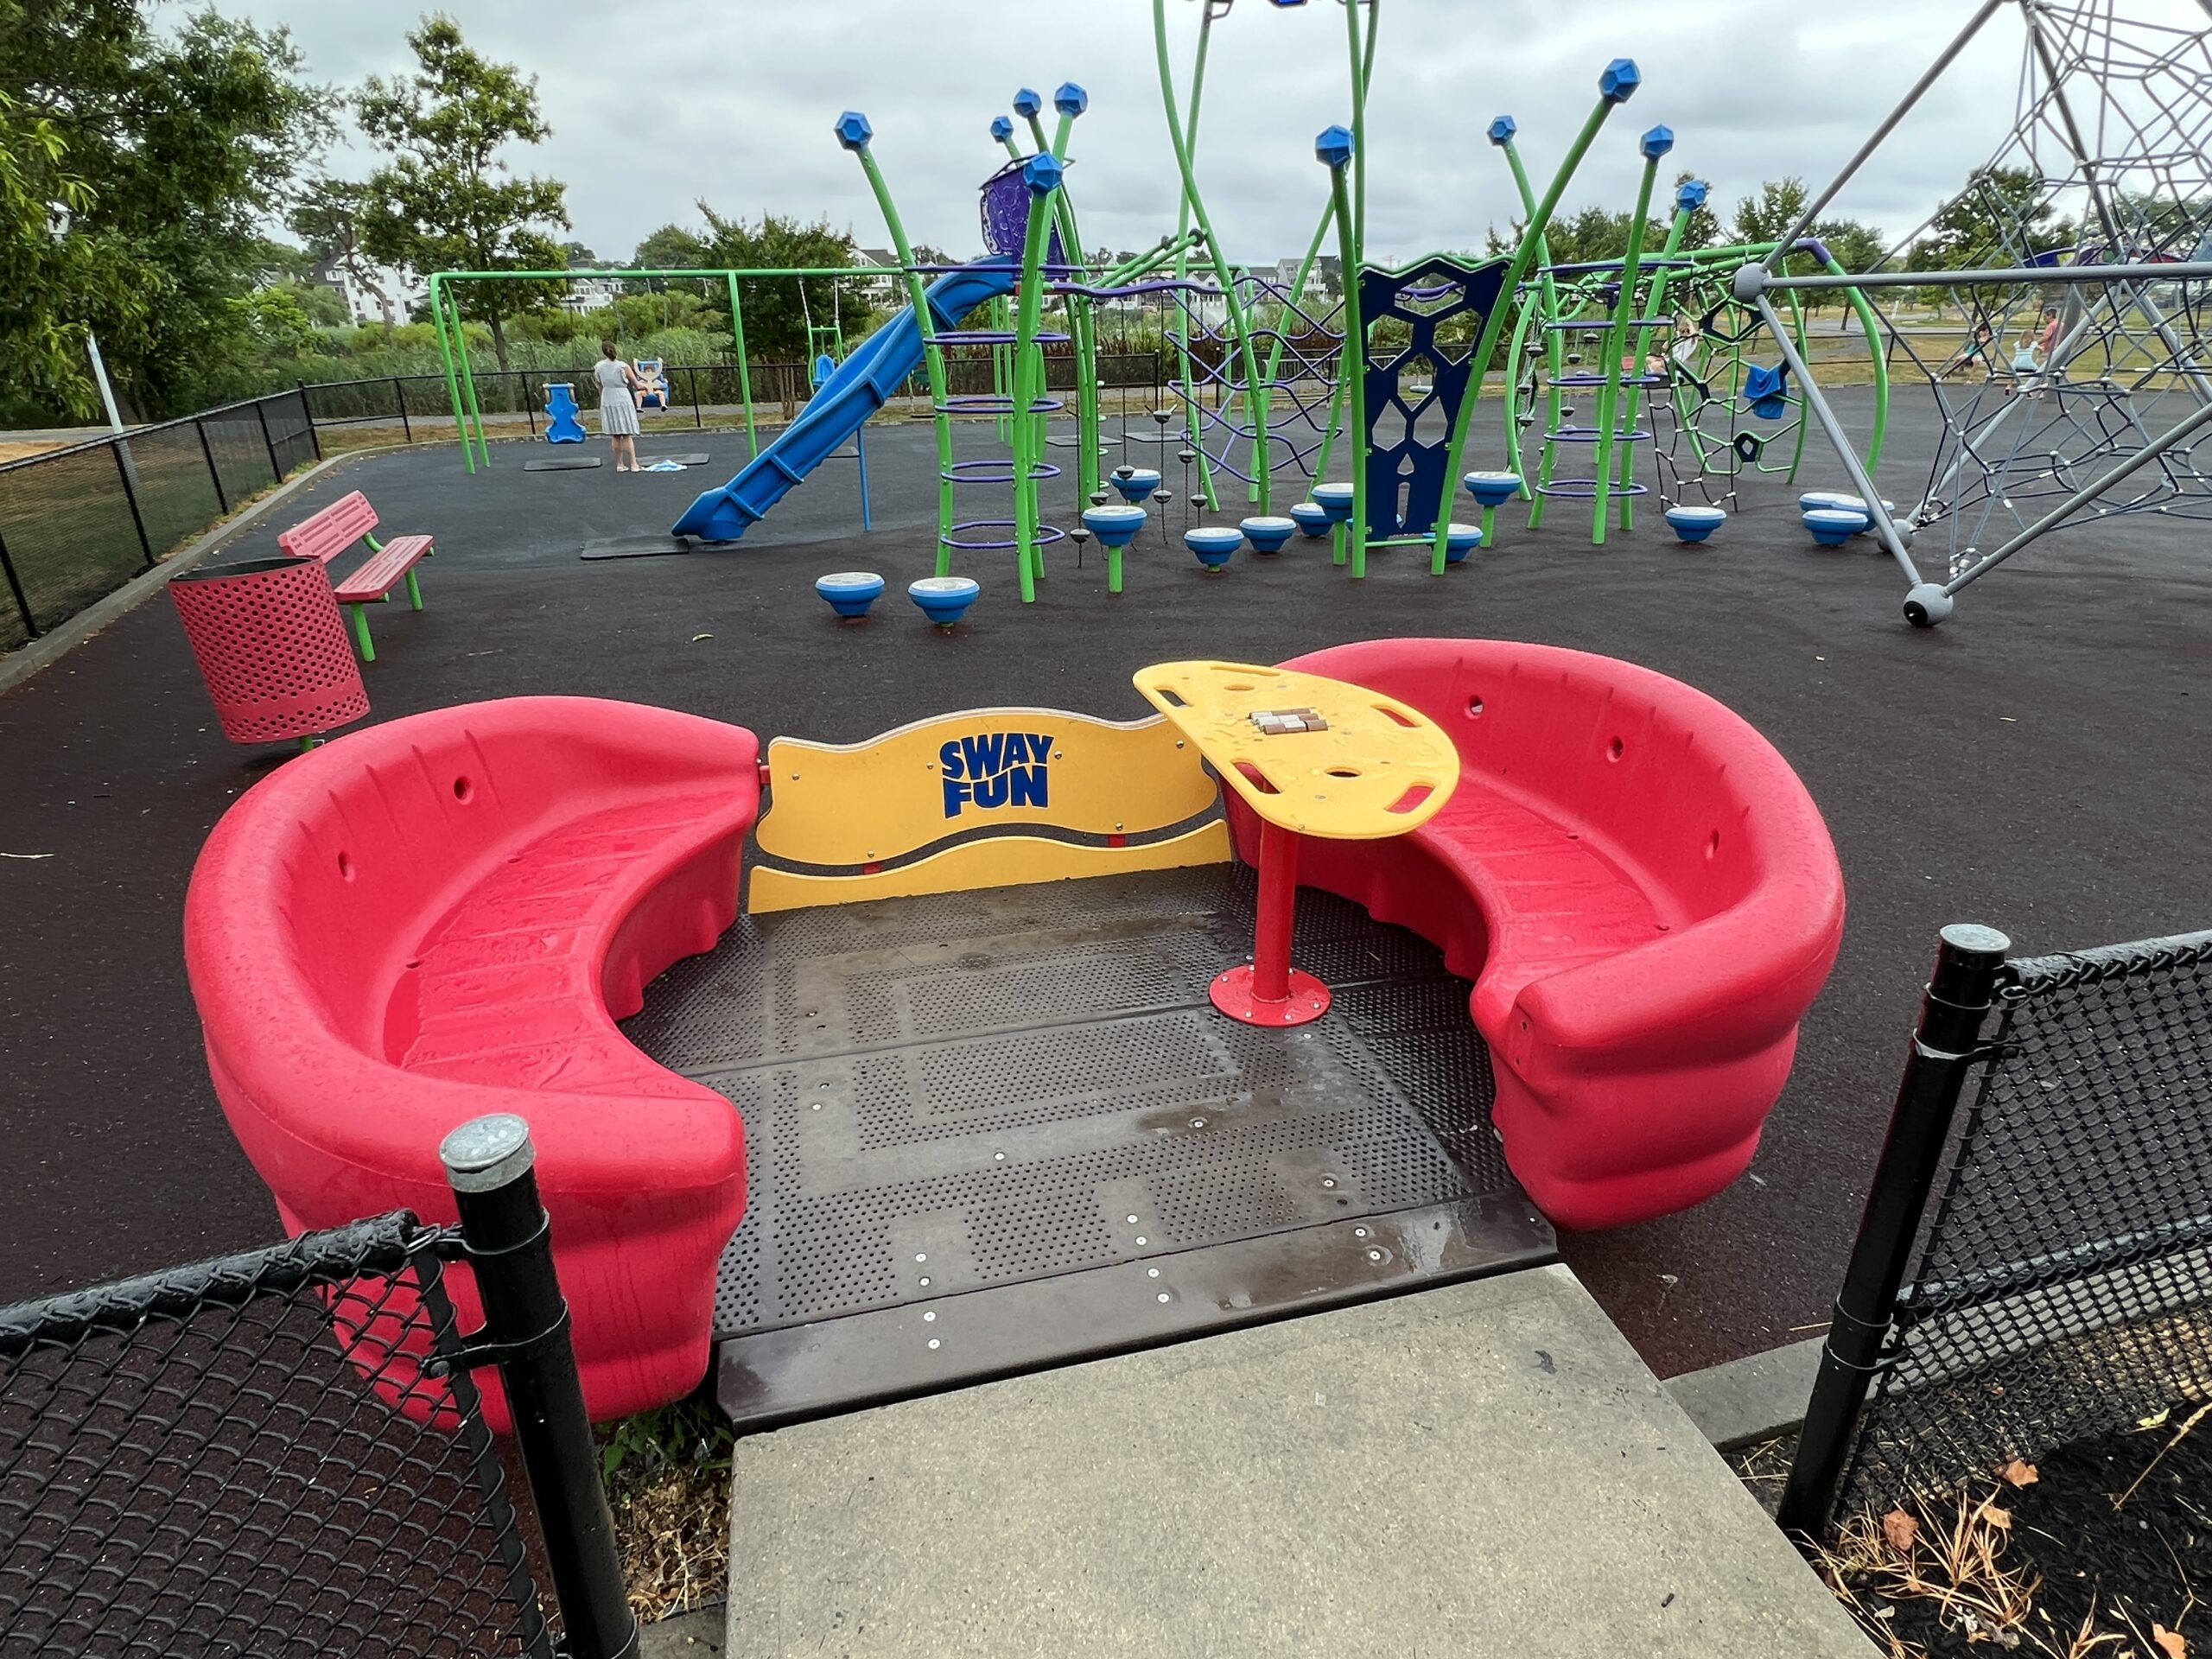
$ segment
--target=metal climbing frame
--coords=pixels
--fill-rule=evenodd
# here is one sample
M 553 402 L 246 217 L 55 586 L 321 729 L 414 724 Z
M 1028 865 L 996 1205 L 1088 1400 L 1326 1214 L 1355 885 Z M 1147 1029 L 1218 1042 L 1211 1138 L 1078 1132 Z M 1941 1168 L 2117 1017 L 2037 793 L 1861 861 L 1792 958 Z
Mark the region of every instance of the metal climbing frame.
M 1760 311 L 1909 585 L 1904 612 L 1914 626 L 1930 626 L 1949 616 L 1961 589 L 2083 511 L 2209 513 L 2212 474 L 2193 460 L 2194 440 L 2212 420 L 2212 385 L 2201 323 L 2212 257 L 2212 33 L 2125 17 L 2117 0 L 1986 0 L 1766 259 L 1738 273 L 1735 296 Z M 1897 523 L 1776 315 L 1771 295 L 1847 285 L 1866 288 L 1936 288 L 1963 294 L 1973 316 L 2007 320 L 2032 295 L 2041 326 L 2002 368 L 1994 321 L 1940 370 L 1920 361 L 1944 423 L 1944 442 L 1923 499 Z M 2024 35 L 2013 128 L 1967 188 L 1892 249 L 1885 265 L 1933 226 L 1980 223 L 1974 243 L 1950 250 L 1966 269 L 1792 276 L 1778 275 L 1779 260 L 1998 11 L 2016 6 Z M 1941 524 L 1948 538 L 1943 581 L 1925 578 L 1910 554 L 1915 531 Z M 1979 365 L 1980 390 L 1955 406 L 1943 379 L 1960 365 Z M 2080 241 L 2068 248 L 2049 228 L 2062 213 L 2080 212 Z M 1999 513 L 2017 528 L 1995 549 L 1981 545 Z M 2157 469 L 2124 498 L 2112 493 L 2150 467 Z

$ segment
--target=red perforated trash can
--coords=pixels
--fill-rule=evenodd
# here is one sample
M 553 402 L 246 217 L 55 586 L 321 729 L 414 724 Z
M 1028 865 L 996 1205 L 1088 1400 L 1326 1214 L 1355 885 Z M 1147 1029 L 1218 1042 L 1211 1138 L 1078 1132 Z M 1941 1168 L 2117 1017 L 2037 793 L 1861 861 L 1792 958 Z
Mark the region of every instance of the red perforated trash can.
M 370 710 L 366 691 L 326 568 L 319 561 L 276 557 L 210 565 L 175 577 L 168 585 L 227 738 L 238 744 L 309 738 L 364 716 Z

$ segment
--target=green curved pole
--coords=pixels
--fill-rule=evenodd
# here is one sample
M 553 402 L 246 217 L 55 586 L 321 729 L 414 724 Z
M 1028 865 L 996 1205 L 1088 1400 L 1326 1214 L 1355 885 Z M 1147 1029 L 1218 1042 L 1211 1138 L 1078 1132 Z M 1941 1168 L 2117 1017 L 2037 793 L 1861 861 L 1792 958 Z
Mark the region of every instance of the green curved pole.
M 752 458 L 757 458 L 760 452 L 737 277 L 733 274 L 728 274 L 727 283 L 733 327 L 733 348 L 737 362 L 739 386 L 749 449 Z
M 1347 189 L 1344 162 L 1330 162 L 1331 200 L 1338 227 L 1340 260 L 1345 273 L 1344 306 L 1345 346 L 1339 360 L 1339 395 L 1348 406 L 1347 430 L 1351 434 L 1353 505 L 1349 524 L 1336 526 L 1334 563 L 1344 564 L 1349 553 L 1353 577 L 1364 577 L 1367 484 L 1364 445 L 1367 427 L 1363 385 L 1363 355 L 1353 344 L 1363 337 L 1357 276 L 1357 237 L 1354 213 Z
M 1517 383 L 1523 337 L 1529 318 L 1529 308 L 1521 304 L 1508 363 L 1509 398 L 1507 445 L 1512 469 L 1521 477 L 1521 499 L 1535 502 L 1537 517 L 1541 516 L 1541 500 L 1529 483 L 1517 400 L 1510 394 Z M 1564 371 L 1565 340 L 1560 330 L 1544 328 L 1547 370 L 1548 434 L 1561 423 L 1562 400 L 1557 381 Z M 1548 322 L 1559 315 L 1558 287 L 1550 270 L 1552 261 L 1547 236 L 1539 234 L 1536 244 L 1538 321 Z M 1498 144 L 1504 153 L 1528 224 L 1534 224 L 1537 203 L 1516 145 L 1510 134 Z M 1495 509 L 1484 512 L 1483 547 L 1494 550 Z M 1542 457 L 1547 483 L 1552 451 L 1548 439 Z M 1447 477 L 1447 495 L 1457 486 Z M 1503 297 L 1516 301 L 1518 292 Z M 1486 372 L 1486 364 L 1478 372 Z
M 1052 197 L 1057 180 L 1042 187 L 1033 181 L 1022 260 L 1014 376 L 1014 419 L 1012 428 L 1018 569 L 1022 602 L 1034 602 L 1034 582 L 1042 570 L 1041 550 L 1038 544 L 1039 514 L 1036 477 L 1042 423 L 1031 416 L 1031 406 L 1042 394 L 1042 359 L 1035 338 L 1040 326 L 1044 286 L 1040 269 L 1047 230 L 1053 218 Z
M 1674 267 L 1663 264 L 1655 272 L 1649 300 L 1643 312 L 1630 355 L 1639 378 L 1644 372 L 1649 352 L 1651 331 L 1655 321 L 1665 315 L 1666 298 Z M 1622 529 L 1633 528 L 1633 499 L 1627 487 L 1634 482 L 1635 466 L 1634 444 L 1623 443 L 1617 462 L 1614 486 L 1619 496 Z M 1678 253 L 1688 226 L 1693 207 L 1680 203 L 1658 257 L 1670 262 Z M 1635 431 L 1642 403 L 1642 387 L 1631 385 L 1628 389 L 1623 429 Z
M 1077 466 L 1076 470 L 1078 505 L 1099 487 L 1100 417 L 1096 378 L 1094 302 L 1086 296 L 1070 294 L 1063 296 L 1076 371 Z M 1078 282 L 1088 278 L 1088 264 L 1071 196 L 1064 181 L 1052 197 L 1063 241 Z M 1056 158 L 1065 161 L 1073 122 L 1083 111 L 1082 105 L 1071 108 L 1064 99 L 1069 92 L 1081 92 L 1070 83 L 1055 92 L 1055 102 L 1060 117 L 1050 149 Z M 1032 117 L 1031 124 L 1041 138 L 1041 125 Z
M 1795 484 L 1800 468 L 1810 422 L 1804 406 L 1801 390 L 1797 423 L 1797 436 L 1785 481 Z M 1801 356 L 1808 360 L 1810 354 L 1803 308 L 1800 296 L 1795 289 L 1788 293 L 1791 302 L 1792 322 Z
M 1861 289 L 1855 286 L 1842 290 L 1859 319 L 1869 346 L 1876 397 L 1875 414 L 1864 465 L 1871 480 L 1878 469 L 1888 424 L 1890 385 L 1885 351 L 1882 347 L 1880 319 Z M 1826 266 L 1833 275 L 1850 275 L 1831 254 Z
M 1370 0 L 1370 22 L 1363 46 L 1353 48 L 1354 144 L 1357 160 L 1366 95 L 1370 86 L 1375 58 L 1374 0 Z M 1334 387 L 1332 391 L 1329 421 L 1315 464 L 1313 476 L 1318 481 L 1325 477 L 1340 431 L 1345 406 L 1344 355 L 1340 347 Z M 1303 292 L 1323 238 L 1334 215 L 1333 201 L 1325 205 L 1313 239 L 1293 289 L 1293 301 Z M 1279 370 L 1282 342 L 1280 335 L 1260 394 L 1267 402 L 1266 414 L 1272 418 L 1272 391 Z M 1355 209 L 1355 244 L 1363 248 L 1363 194 Z M 1356 277 L 1356 270 L 1346 267 L 1343 280 L 1348 284 Z
M 1611 512 L 1611 474 L 1614 458 L 1614 424 L 1620 390 L 1621 355 L 1627 344 L 1629 319 L 1635 308 L 1636 287 L 1650 198 L 1654 188 L 1659 155 L 1647 153 L 1620 277 L 1620 289 L 1612 323 L 1606 334 L 1605 377 L 1599 400 L 1597 459 L 1593 472 L 1592 544 L 1604 544 Z
M 1281 320 L 1275 334 L 1260 396 L 1272 415 L 1272 393 L 1279 378 L 1287 340 L 1287 332 L 1306 289 L 1323 242 L 1334 219 L 1334 208 L 1332 201 L 1325 207 L 1290 288 L 1284 299 Z M 1253 454 L 1254 483 L 1249 493 L 1250 500 L 1257 500 L 1257 478 L 1262 468 L 1272 469 L 1272 458 L 1260 450 L 1255 444 Z M 1332 411 L 1337 405 L 1332 394 Z
M 466 423 L 454 351 L 447 333 L 443 314 L 442 273 L 433 273 L 429 282 L 428 303 L 434 326 L 434 334 L 441 353 L 447 387 L 454 412 L 457 438 L 461 440 L 467 470 L 471 476 L 477 471 Z
M 1576 138 L 1524 232 L 1474 352 L 1468 395 L 1463 400 L 1446 458 L 1446 478 L 1449 486 L 1459 479 L 1485 371 L 1512 305 L 1510 301 L 1535 257 L 1535 251 L 1559 199 L 1613 108 L 1626 98 L 1603 93 Z M 1439 513 L 1433 547 L 1432 570 L 1439 575 L 1445 569 L 1450 515 L 1447 510 Z
M 465 333 L 465 324 L 457 292 L 449 288 L 447 293 L 449 326 L 454 342 L 461 391 L 481 467 L 488 470 L 490 459 L 480 399 L 477 391 Z
M 904 273 L 904 279 L 924 348 L 925 373 L 930 392 L 938 463 L 938 540 L 935 573 L 941 577 L 950 574 L 952 549 L 946 543 L 953 518 L 956 486 L 952 472 L 954 454 L 950 414 L 946 409 L 949 390 L 942 349 L 937 340 L 935 322 L 908 237 L 867 136 L 846 145 L 857 157 L 884 219 Z M 847 142 L 841 121 L 841 142 Z
M 1246 392 L 1254 416 L 1255 442 L 1262 453 L 1268 453 L 1265 412 L 1255 398 L 1261 374 L 1244 308 L 1237 296 L 1233 273 L 1214 232 L 1195 178 L 1191 143 L 1186 143 L 1179 114 L 1168 51 L 1165 0 L 1154 0 L 1154 41 L 1160 87 L 1187 207 L 1204 237 L 1244 370 Z M 1258 505 L 1262 514 L 1270 510 L 1272 488 L 1271 468 L 1257 468 Z M 1198 441 L 1193 425 L 1193 445 L 1198 451 L 1202 479 L 1206 476 L 1204 445 Z M 1198 90 L 1194 80 L 1192 121 L 1194 140 Z M 1202 73 L 1205 23 L 1202 22 L 1200 68 Z M 1190 403 L 1186 358 L 1185 385 L 1186 407 Z M 1207 491 L 1210 503 L 1213 499 L 1210 483 Z

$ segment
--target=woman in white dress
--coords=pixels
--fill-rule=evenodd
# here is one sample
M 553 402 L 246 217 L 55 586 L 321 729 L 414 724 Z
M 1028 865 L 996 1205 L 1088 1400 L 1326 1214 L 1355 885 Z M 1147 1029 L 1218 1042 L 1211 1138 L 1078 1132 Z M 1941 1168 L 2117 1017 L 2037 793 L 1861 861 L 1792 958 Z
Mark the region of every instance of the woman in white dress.
M 639 472 L 634 440 L 640 429 L 634 391 L 641 382 L 629 364 L 619 359 L 614 340 L 602 340 L 602 360 L 594 365 L 594 375 L 601 394 L 600 411 L 602 433 L 612 440 L 616 471 Z

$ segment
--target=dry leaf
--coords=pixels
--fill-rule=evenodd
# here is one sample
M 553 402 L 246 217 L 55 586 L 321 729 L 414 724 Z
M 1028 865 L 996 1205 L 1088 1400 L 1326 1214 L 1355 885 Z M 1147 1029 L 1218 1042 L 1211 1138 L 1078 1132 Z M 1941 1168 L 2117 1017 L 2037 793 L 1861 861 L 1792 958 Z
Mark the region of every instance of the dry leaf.
M 2015 1487 L 2024 1487 L 2036 1484 L 2039 1479 L 2039 1471 L 2034 1465 L 2016 1458 L 2005 1465 L 2001 1471 L 2004 1479 Z
M 1893 1510 L 1884 1516 L 1882 1522 L 1884 1536 L 1891 1548 L 1901 1554 L 1910 1552 L 1913 1547 L 1918 1530 L 1917 1522 L 1903 1510 Z
M 2154 1643 L 2168 1659 L 2188 1659 L 2189 1647 L 2186 1638 L 2180 1632 L 2169 1630 L 2154 1621 L 2152 1637 Z
M 1980 1522 L 1984 1522 L 2000 1530 L 2009 1531 L 2013 1518 L 2009 1511 L 1997 1507 L 1993 1497 L 1985 1501 L 1975 1512 L 1974 1519 Z
M 710 632 L 701 632 L 691 636 L 691 642 L 695 643 L 713 639 L 714 635 Z
M 2143 1429 L 2152 1429 L 2164 1425 L 2170 1418 L 2171 1408 L 2166 1408 L 2151 1415 L 2138 1419 L 2138 1427 Z

